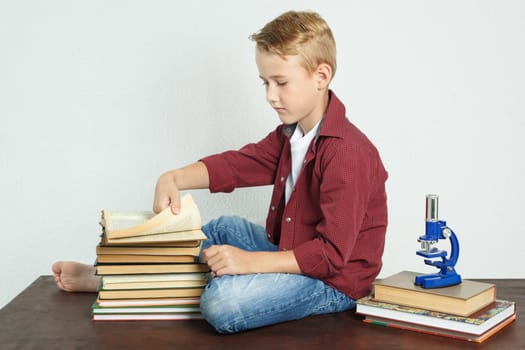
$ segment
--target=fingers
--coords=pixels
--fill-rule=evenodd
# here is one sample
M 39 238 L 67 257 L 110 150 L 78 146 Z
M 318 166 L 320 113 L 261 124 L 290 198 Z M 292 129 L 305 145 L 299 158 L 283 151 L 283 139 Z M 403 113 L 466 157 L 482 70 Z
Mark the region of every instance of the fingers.
M 173 176 L 169 173 L 165 173 L 159 177 L 155 190 L 155 194 L 153 206 L 153 210 L 156 214 L 160 212 L 169 206 L 171 209 L 172 213 L 176 215 L 180 213 L 180 193 Z
M 166 192 L 162 195 L 166 196 L 166 204 L 163 208 L 163 209 L 168 207 L 169 205 L 171 208 L 171 210 L 173 214 L 178 215 L 180 212 L 180 206 L 181 208 L 180 200 L 180 193 L 178 189 L 175 185 L 176 184 L 172 183 L 166 188 Z
M 170 207 L 173 214 L 178 215 L 180 212 L 180 199 L 178 193 L 175 195 L 168 195 L 164 198 L 155 201 L 153 208 L 154 213 L 158 213 L 160 212 L 169 206 Z
M 154 213 L 158 213 L 160 212 L 167 207 L 168 207 L 169 203 L 169 199 L 167 197 L 161 199 L 156 197 L 158 197 L 156 194 L 153 206 L 153 211 Z
M 175 192 L 170 194 L 162 194 L 157 196 L 160 198 L 156 198 L 154 202 L 153 210 L 156 214 L 160 212 L 169 206 L 173 214 L 178 215 L 180 212 L 181 203 L 180 205 L 180 197 L 179 192 Z
M 175 201 L 172 200 L 170 206 L 173 214 L 178 215 L 180 212 L 180 198 L 177 192 L 177 200 Z
M 248 273 L 247 267 L 249 259 L 247 252 L 229 245 L 212 245 L 210 248 L 203 250 L 204 262 L 208 264 L 212 273 L 218 276 L 226 275 L 243 274 Z
M 218 250 L 216 245 L 212 245 L 212 246 L 208 248 L 203 250 L 203 254 L 204 260 L 205 263 L 210 264 L 210 260 L 217 254 Z
M 209 248 L 204 250 L 203 251 L 204 262 L 210 267 L 212 274 L 216 276 L 220 276 L 224 274 L 224 271 L 227 266 L 227 259 L 220 253 L 220 249 L 218 245 L 214 245 Z

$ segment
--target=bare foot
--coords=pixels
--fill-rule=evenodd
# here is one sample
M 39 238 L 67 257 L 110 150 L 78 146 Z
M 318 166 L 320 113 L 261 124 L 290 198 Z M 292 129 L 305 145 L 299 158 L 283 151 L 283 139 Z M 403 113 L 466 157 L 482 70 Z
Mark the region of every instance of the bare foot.
M 57 286 L 61 289 L 68 292 L 96 292 L 100 283 L 100 276 L 95 276 L 96 268 L 93 266 L 71 261 L 57 261 L 52 265 L 52 269 Z

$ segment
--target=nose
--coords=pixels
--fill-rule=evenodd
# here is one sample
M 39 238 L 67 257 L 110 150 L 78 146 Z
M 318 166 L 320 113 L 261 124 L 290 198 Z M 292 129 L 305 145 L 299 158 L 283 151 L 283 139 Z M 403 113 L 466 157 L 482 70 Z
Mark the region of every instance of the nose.
M 268 84 L 266 87 L 266 98 L 269 103 L 273 105 L 275 103 L 278 101 L 278 97 L 277 90 L 275 86 L 272 86 L 275 84 Z

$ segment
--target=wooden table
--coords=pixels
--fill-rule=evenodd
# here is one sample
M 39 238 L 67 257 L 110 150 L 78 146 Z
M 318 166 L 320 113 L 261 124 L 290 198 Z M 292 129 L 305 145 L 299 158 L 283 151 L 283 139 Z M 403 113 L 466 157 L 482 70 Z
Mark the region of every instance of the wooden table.
M 482 280 L 496 284 L 498 298 L 517 301 L 518 319 L 500 333 L 480 344 L 365 324 L 354 312 L 317 316 L 233 335 L 218 335 L 204 320 L 160 321 L 92 322 L 90 312 L 91 305 L 96 297 L 95 293 L 68 293 L 58 290 L 51 276 L 41 276 L 0 311 L 0 349 L 160 349 L 331 349 L 416 349 L 421 350 L 444 349 L 525 349 L 525 323 L 521 318 L 525 310 L 525 280 L 512 279 Z

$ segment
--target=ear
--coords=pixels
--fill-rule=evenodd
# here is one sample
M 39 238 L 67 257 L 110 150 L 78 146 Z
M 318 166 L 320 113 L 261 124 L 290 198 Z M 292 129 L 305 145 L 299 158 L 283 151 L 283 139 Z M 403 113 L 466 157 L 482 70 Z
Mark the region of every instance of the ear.
M 328 87 L 332 77 L 332 69 L 329 64 L 325 63 L 320 63 L 322 64 L 319 64 L 314 73 L 314 77 L 316 80 L 318 90 L 322 90 Z

